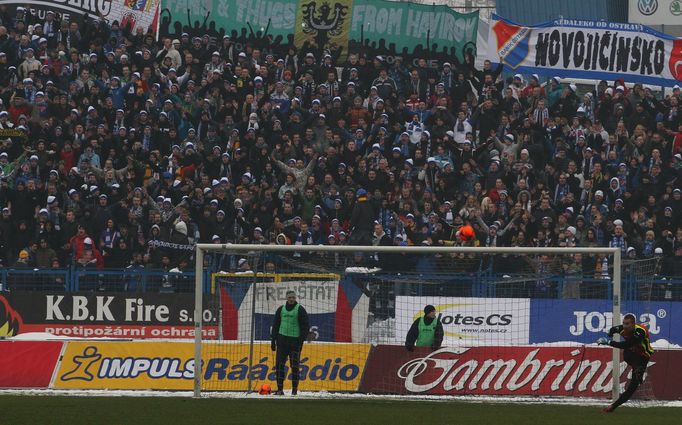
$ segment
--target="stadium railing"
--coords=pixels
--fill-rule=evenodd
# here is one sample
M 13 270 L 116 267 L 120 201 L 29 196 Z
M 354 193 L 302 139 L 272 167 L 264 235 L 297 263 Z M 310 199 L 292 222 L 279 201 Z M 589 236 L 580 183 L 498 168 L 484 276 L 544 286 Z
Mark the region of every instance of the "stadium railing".
M 194 271 L 178 272 L 139 268 L 113 269 L 81 269 L 73 267 L 56 269 L 22 268 L 0 268 L 0 291 L 24 290 L 29 291 L 73 292 L 84 291 L 179 293 L 192 293 L 194 286 Z M 603 291 L 604 295 L 611 292 L 611 280 L 577 274 L 556 274 L 543 277 L 511 273 L 497 273 L 489 269 L 452 274 L 430 273 L 422 275 L 409 274 L 404 277 L 412 282 L 418 277 L 420 283 L 408 285 L 415 294 L 395 294 L 400 295 L 436 295 L 482 297 L 539 297 L 534 291 L 539 280 L 544 281 L 550 289 L 545 296 L 549 298 L 562 298 L 563 286 L 579 283 L 583 288 L 590 288 L 587 292 L 593 295 Z M 682 300 L 682 276 L 659 276 L 653 278 L 650 294 L 651 300 Z M 623 300 L 641 300 L 643 296 L 640 281 L 626 269 L 623 273 Z M 400 282 L 395 272 L 378 271 L 367 276 L 367 281 L 381 287 L 381 281 Z M 207 270 L 203 275 L 204 293 L 211 293 L 212 271 Z M 436 286 L 447 293 L 429 294 Z M 400 292 L 400 285 L 396 285 L 396 292 Z M 428 283 L 442 283 L 435 286 Z

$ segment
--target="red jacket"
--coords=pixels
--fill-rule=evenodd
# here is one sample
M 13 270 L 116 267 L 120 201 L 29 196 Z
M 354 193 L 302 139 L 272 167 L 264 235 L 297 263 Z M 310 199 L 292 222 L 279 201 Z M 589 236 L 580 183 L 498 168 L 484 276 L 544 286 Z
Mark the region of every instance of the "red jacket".
M 93 242 L 91 249 L 93 257 L 96 261 L 96 265 L 98 269 L 103 269 L 103 258 L 99 250 L 96 248 L 94 240 L 86 234 L 82 237 L 77 234 L 70 239 L 70 243 L 74 254 L 74 259 L 75 261 L 79 260 L 82 256 L 85 249 L 85 239 L 90 238 Z

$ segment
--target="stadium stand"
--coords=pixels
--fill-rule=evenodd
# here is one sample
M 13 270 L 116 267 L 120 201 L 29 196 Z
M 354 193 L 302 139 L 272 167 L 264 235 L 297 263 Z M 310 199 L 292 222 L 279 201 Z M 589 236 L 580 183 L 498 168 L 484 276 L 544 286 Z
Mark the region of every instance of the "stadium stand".
M 575 86 L 554 78 L 543 85 L 537 75 L 504 78 L 501 67 L 474 68 L 472 59 L 431 66 L 423 59 L 409 65 L 351 51 L 343 64 L 321 51 L 299 51 L 289 46 L 272 49 L 260 39 L 247 42 L 242 52 L 229 36 L 221 40 L 181 34 L 155 42 L 152 34 L 134 33 L 115 22 L 64 22 L 52 14 L 49 25 L 24 11 L 12 16 L 0 5 L 0 266 L 4 269 L 150 270 L 191 271 L 194 243 L 331 244 L 517 246 L 618 246 L 627 258 L 663 257 L 661 275 L 682 277 L 682 117 L 680 88 L 675 87 L 672 95 L 657 98 L 646 86 L 602 81 L 595 90 L 580 94 Z M 237 259 L 207 256 L 208 270 L 237 271 L 241 265 Z M 471 225 L 475 234 L 463 241 L 457 233 L 462 225 Z M 58 273 L 48 279 L 51 285 L 68 285 Z M 30 274 L 18 272 L 14 284 L 30 281 Z

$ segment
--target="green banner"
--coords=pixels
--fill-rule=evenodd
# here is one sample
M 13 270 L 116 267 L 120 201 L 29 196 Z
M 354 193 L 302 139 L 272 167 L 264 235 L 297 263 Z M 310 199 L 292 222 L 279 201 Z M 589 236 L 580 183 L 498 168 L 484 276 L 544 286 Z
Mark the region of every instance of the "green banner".
M 271 36 L 275 44 L 286 45 L 295 39 L 299 48 L 306 44 L 344 52 L 336 56 L 344 56 L 349 51 L 363 51 L 370 53 L 407 56 L 416 55 L 444 55 L 463 59 L 463 52 L 467 50 L 475 51 L 479 11 L 464 14 L 456 12 L 446 6 L 438 6 L 378 0 L 165 0 L 161 21 L 161 34 L 176 36 L 185 31 L 192 36 L 200 36 L 207 33 L 212 36 L 221 37 L 226 34 L 232 36 L 235 41 L 264 42 L 267 36 Z
M 446 6 L 424 5 L 406 2 L 396 2 L 380 0 L 355 0 L 352 13 L 351 34 L 350 38 L 354 40 L 368 40 L 372 43 L 386 43 L 387 47 L 394 42 L 397 53 L 412 53 L 416 50 L 423 50 L 427 48 L 427 39 L 432 52 L 443 52 L 443 48 L 447 49 L 448 54 L 455 53 L 459 60 L 463 59 L 462 52 L 468 45 L 475 51 L 479 15 L 478 11 L 465 14 L 458 13 Z

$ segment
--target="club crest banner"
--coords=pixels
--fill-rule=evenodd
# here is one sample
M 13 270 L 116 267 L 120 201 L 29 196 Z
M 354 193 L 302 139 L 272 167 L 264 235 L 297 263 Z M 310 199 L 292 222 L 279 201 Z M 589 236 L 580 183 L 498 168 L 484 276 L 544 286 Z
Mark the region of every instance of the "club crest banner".
M 489 34 L 488 51 L 489 59 L 495 63 L 503 63 L 515 72 L 529 74 L 534 73 L 569 78 L 600 79 L 611 80 L 624 77 L 627 81 L 662 86 L 672 86 L 682 81 L 682 40 L 656 31 L 643 25 L 635 24 L 562 19 L 534 26 L 522 26 L 493 14 Z

